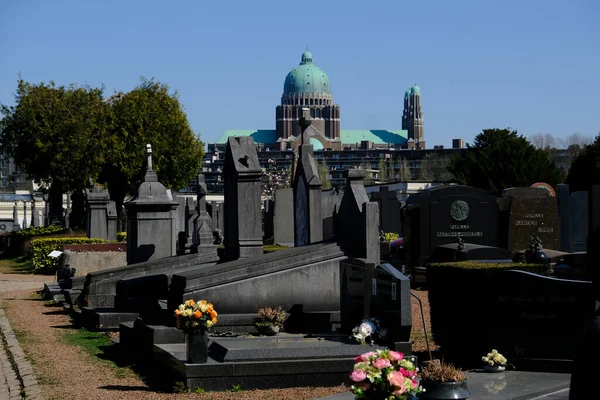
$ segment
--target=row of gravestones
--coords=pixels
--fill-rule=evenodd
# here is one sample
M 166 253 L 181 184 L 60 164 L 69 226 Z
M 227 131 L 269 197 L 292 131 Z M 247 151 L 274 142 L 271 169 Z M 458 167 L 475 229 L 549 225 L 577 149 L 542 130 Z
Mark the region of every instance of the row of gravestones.
M 196 200 L 192 198 L 174 195 L 173 199 L 178 205 L 175 212 L 175 230 L 178 254 L 184 254 L 191 251 L 196 251 L 198 246 L 220 244 L 223 240 L 222 233 L 224 229 L 223 203 L 217 202 L 207 203 L 205 199 L 206 193 L 206 186 L 204 182 L 204 177 L 201 173 L 198 177 L 198 190 Z M 126 217 L 119 220 L 115 204 L 110 198 L 109 192 L 105 189 L 95 187 L 86 192 L 86 207 L 87 213 L 86 236 L 90 238 L 99 238 L 107 240 L 115 240 L 118 231 L 126 231 Z M 214 233 L 213 226 L 219 233 Z
M 570 252 L 585 251 L 585 240 L 587 233 L 587 192 L 569 193 L 568 185 L 559 185 L 559 198 L 553 197 L 548 191 L 530 187 L 512 188 L 504 190 L 500 199 L 488 194 L 483 190 L 465 186 L 449 186 L 433 188 L 410 196 L 405 207 L 401 209 L 402 231 L 408 251 L 409 265 L 424 265 L 438 246 L 456 243 L 460 238 L 465 242 L 477 245 L 508 249 L 511 255 L 528 248 L 532 235 L 540 238 L 545 248 Z M 381 207 L 384 222 L 388 218 L 385 207 Z

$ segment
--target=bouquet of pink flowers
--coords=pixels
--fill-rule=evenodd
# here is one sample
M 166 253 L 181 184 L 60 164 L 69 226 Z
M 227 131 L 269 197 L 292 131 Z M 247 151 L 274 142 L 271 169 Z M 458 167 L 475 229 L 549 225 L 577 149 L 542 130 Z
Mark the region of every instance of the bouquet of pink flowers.
M 404 358 L 402 353 L 397 352 L 387 349 L 365 353 L 355 358 L 355 362 L 354 369 L 350 375 L 350 379 L 356 383 L 351 387 L 356 399 L 374 399 L 397 400 L 406 400 L 423 391 L 416 378 L 417 369 L 411 361 Z

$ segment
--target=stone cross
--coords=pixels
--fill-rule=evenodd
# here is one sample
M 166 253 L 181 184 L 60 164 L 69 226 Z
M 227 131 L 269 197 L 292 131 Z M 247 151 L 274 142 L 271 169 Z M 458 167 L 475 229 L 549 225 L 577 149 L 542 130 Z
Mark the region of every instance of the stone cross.
M 308 135 L 307 129 L 311 126 L 313 120 L 310 114 L 310 109 L 306 108 L 302 108 L 302 116 L 300 119 L 300 126 L 302 131 L 301 136 L 301 145 L 306 145 L 310 144 L 310 139 Z

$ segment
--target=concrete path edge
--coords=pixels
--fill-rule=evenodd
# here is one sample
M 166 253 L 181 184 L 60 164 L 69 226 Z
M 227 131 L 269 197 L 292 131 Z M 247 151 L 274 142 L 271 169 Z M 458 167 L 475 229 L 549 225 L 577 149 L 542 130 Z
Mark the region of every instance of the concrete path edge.
M 0 382 L 0 394 L 6 394 L 10 400 L 16 399 L 41 400 L 42 398 L 41 392 L 32 367 L 30 363 L 26 358 L 24 353 L 11 327 L 5 312 L 1 307 L 0 309 L 0 333 L 3 340 L 3 344 L 0 348 L 0 376 L 4 382 Z M 11 357 L 13 361 L 11 364 Z

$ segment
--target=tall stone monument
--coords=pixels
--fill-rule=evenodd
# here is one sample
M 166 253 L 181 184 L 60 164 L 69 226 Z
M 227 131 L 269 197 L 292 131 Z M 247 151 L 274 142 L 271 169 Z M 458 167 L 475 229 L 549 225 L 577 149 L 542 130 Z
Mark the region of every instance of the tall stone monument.
M 227 259 L 232 260 L 240 258 L 250 258 L 263 254 L 261 200 L 261 181 L 262 171 L 252 137 L 230 137 L 227 144 L 224 169 L 224 203 L 225 251 Z
M 334 212 L 335 224 L 335 235 L 338 243 L 346 255 L 355 258 L 362 258 L 376 265 L 380 263 L 379 220 L 379 208 L 376 202 L 370 202 L 364 187 L 363 181 L 367 172 L 363 169 L 351 169 L 346 171 L 346 187 L 338 211 Z
M 312 121 L 309 109 L 304 108 L 300 123 L 302 131 L 301 142 L 299 149 L 299 160 L 295 172 L 293 185 L 294 201 L 294 243 L 295 247 L 303 246 L 323 240 L 323 224 L 321 200 L 322 198 L 321 190 L 322 186 L 317 167 L 313 154 L 313 147 L 310 143 L 310 138 L 308 134 Z
M 109 238 L 108 231 L 108 209 L 110 198 L 108 190 L 94 186 L 91 190 L 86 190 L 87 213 L 86 234 L 87 238 L 96 238 L 108 240 L 113 238 Z
M 147 170 L 144 181 L 139 187 L 136 196 L 132 201 L 125 203 L 128 218 L 127 235 L 127 263 L 132 264 L 176 255 L 176 211 L 178 203 L 170 199 L 164 186 L 158 181 L 158 177 L 152 168 L 152 152 L 151 145 L 147 144 Z

